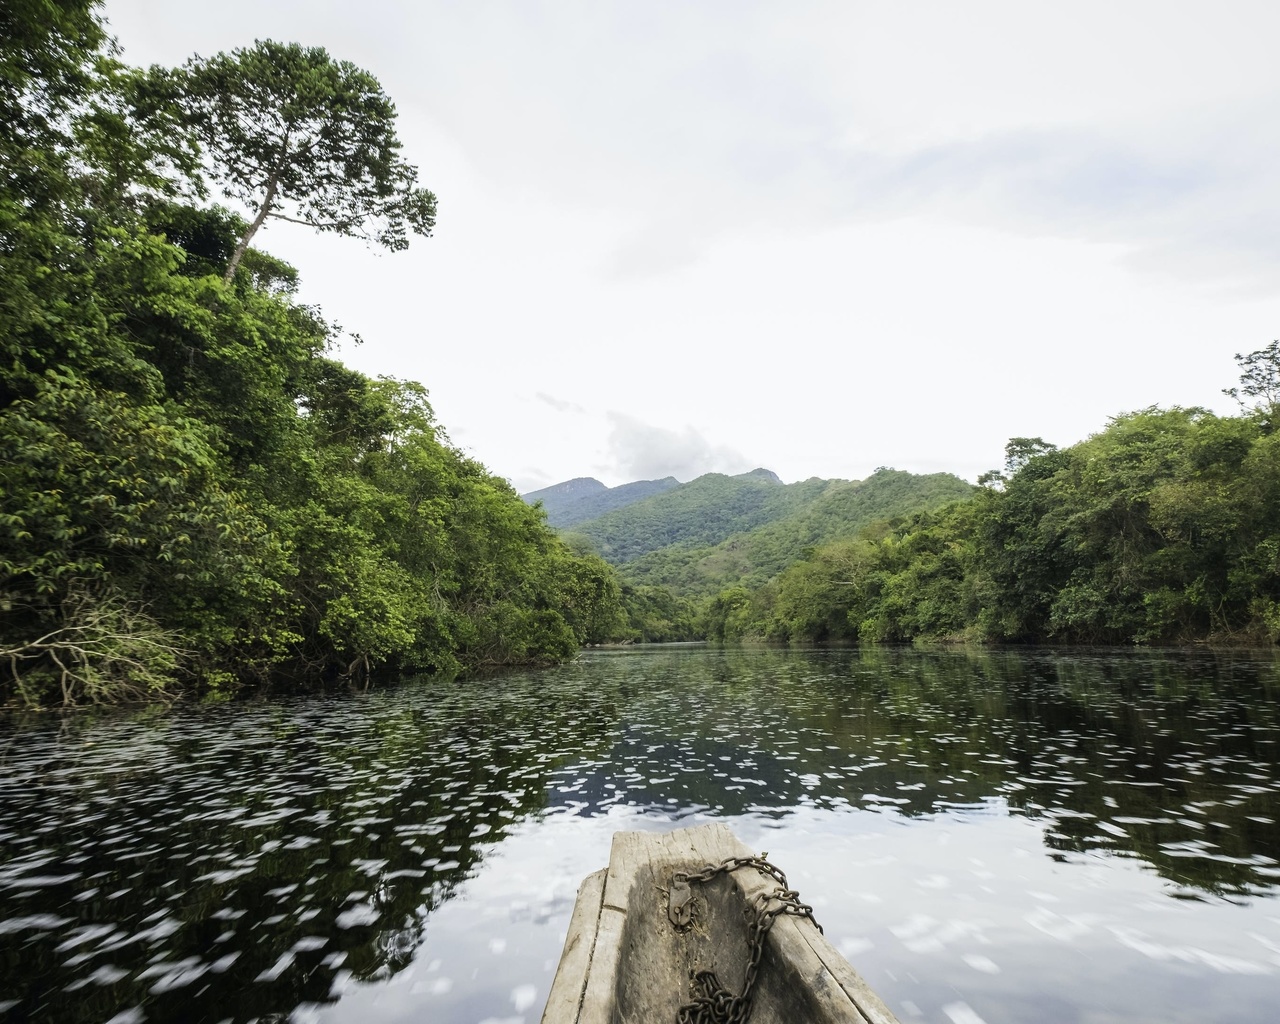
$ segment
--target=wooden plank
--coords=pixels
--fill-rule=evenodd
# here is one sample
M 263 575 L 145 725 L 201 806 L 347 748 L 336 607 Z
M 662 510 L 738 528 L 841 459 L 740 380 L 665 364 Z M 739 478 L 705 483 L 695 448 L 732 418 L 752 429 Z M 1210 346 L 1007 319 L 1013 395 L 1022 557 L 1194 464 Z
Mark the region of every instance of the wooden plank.
M 596 946 L 607 869 L 602 869 L 587 876 L 579 889 L 560 961 L 542 1017 L 543 1024 L 570 1024 L 577 1021 L 590 966 Z
M 898 1024 L 896 1017 L 847 960 L 815 927 L 800 930 L 800 938 L 809 944 L 837 982 L 869 1024 Z
M 898 1024 L 890 1017 L 886 1020 L 871 1020 L 851 991 L 839 968 L 852 975 L 852 970 L 836 950 L 825 940 L 812 921 L 787 914 L 776 921 L 770 935 L 776 962 L 792 966 L 798 977 L 797 984 L 811 994 L 814 1001 L 831 1009 L 833 1019 L 850 1021 L 856 1024 Z
M 789 1012 L 794 1015 L 802 1008 L 788 1003 L 784 993 L 796 998 L 803 992 L 811 1003 L 820 1004 L 829 1015 L 826 1019 L 850 1021 L 854 1024 L 867 1024 L 865 1016 L 815 944 L 815 940 L 843 962 L 838 953 L 824 941 L 814 921 L 792 915 L 781 915 L 775 921 L 766 941 L 767 954 L 757 998 L 761 1011 L 773 1009 L 779 1014 Z M 745 899 L 749 904 L 760 892 L 774 892 L 777 883 L 774 879 L 752 868 L 743 868 L 734 874 Z
M 575 1020 L 580 1024 L 613 1024 L 618 977 L 626 914 L 608 906 L 602 906 L 596 942 L 597 955 L 593 957 L 589 967 L 580 1008 L 576 1018 L 565 1018 L 565 1020 Z M 563 1024 L 560 1020 L 549 1020 L 546 1024 Z
M 648 859 L 648 849 L 647 834 L 639 832 L 616 832 L 613 838 L 603 901 L 605 906 L 612 907 L 625 913 L 629 896 L 636 872 Z
M 752 851 L 741 842 L 728 826 L 722 823 L 712 823 L 707 825 L 683 830 L 670 835 L 681 835 L 690 855 L 689 859 L 703 862 L 697 864 L 697 869 L 709 865 L 716 865 L 731 857 L 752 855 Z

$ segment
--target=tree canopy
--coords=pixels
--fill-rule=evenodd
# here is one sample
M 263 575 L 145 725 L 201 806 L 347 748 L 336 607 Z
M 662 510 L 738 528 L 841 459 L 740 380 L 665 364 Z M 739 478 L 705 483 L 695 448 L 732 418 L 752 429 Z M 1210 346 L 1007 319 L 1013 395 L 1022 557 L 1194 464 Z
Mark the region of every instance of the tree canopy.
M 394 105 L 373 75 L 349 62 L 335 60 L 322 48 L 260 40 L 253 46 L 207 58 L 193 57 L 180 70 L 153 69 L 149 91 L 155 102 L 176 104 L 182 120 L 204 150 L 204 170 L 227 196 L 245 204 L 252 214 L 224 275 L 230 282 L 244 252 L 266 219 L 276 218 L 343 235 L 362 237 L 394 251 L 407 247 L 410 233 L 430 235 L 436 216 L 436 196 L 417 184 L 417 170 L 401 156 Z
M 1280 407 L 1280 341 L 1272 341 L 1267 347 L 1248 354 L 1236 354 L 1235 359 L 1242 371 L 1239 386 L 1223 390 L 1225 394 L 1237 400 L 1243 409 L 1251 408 L 1245 399 L 1252 399 L 1257 403 L 1254 407 L 1269 414 L 1273 420 Z
M 1 6 L 0 87 L 5 173 L 0 179 L 0 564 L 0 696 L 32 703 L 102 701 L 188 689 L 222 694 L 250 684 L 311 686 L 339 678 L 362 683 L 392 673 L 553 662 L 625 631 L 615 574 L 600 558 L 567 548 L 508 484 L 450 445 L 419 384 L 363 375 L 332 358 L 336 330 L 317 310 L 294 301 L 295 270 L 245 244 L 249 223 L 229 210 L 199 205 L 198 142 L 183 136 L 184 126 L 224 124 L 206 110 L 181 107 L 182 93 L 157 103 L 156 78 L 120 64 L 91 4 L 12 0 Z M 353 232 L 378 219 L 375 236 L 397 248 L 405 230 L 429 227 L 430 201 L 386 131 L 393 111 L 370 77 L 319 52 L 259 43 L 255 75 L 272 52 L 286 56 L 321 106 L 336 94 L 343 113 L 331 129 L 286 105 L 263 125 L 311 132 L 310 167 L 281 169 L 276 191 L 324 228 Z M 268 143 L 237 169 L 244 189 L 284 151 Z M 260 110 L 244 99 L 244 146 Z M 368 133 L 346 118 L 361 111 L 375 120 Z M 352 187 L 344 190 L 342 160 L 349 159 Z M 340 155 L 352 138 L 363 139 L 354 154 Z M 240 57 L 217 63 L 230 76 Z
M 984 489 L 971 498 L 874 524 L 854 539 L 820 547 L 757 590 L 725 590 L 707 614 L 710 635 L 896 642 L 939 640 L 1103 643 L 1280 642 L 1280 447 L 1266 407 L 1225 418 L 1200 408 L 1151 408 L 1116 417 L 1098 434 L 1063 450 L 1036 439 L 1014 438 L 1002 489 Z M 1246 373 L 1268 359 L 1266 349 L 1240 360 Z

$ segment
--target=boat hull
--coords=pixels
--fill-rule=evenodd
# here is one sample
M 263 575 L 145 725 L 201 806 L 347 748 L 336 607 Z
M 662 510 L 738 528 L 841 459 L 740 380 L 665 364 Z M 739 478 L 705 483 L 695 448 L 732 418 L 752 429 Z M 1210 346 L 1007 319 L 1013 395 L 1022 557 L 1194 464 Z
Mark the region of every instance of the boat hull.
M 698 972 L 713 971 L 725 989 L 739 995 L 745 978 L 757 897 L 778 887 L 772 876 L 748 866 L 694 884 L 693 922 L 682 928 L 672 923 L 668 896 L 675 872 L 695 873 L 731 858 L 753 856 L 725 825 L 718 823 L 665 833 L 619 832 L 615 836 L 608 868 L 590 875 L 581 886 L 560 963 L 542 1020 L 544 1024 L 652 1024 L 676 1021 L 681 1007 L 693 1001 Z M 807 916 L 779 915 L 765 936 L 749 1024 L 828 1022 L 847 1024 L 897 1024 L 897 1020 Z

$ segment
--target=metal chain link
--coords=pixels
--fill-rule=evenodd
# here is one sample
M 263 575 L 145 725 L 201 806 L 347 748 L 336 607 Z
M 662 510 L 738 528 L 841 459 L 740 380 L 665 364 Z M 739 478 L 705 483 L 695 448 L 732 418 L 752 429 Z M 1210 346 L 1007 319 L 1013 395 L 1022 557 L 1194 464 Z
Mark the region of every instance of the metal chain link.
M 682 920 L 686 928 L 692 919 L 691 907 L 686 911 L 683 902 L 678 909 L 674 903 L 678 890 L 689 894 L 684 900 L 691 899 L 690 885 L 704 883 L 722 874 L 728 874 L 743 867 L 752 867 L 773 878 L 777 885 L 776 890 L 759 892 L 753 902 L 754 917 L 748 939 L 749 955 L 741 993 L 735 997 L 723 986 L 712 970 L 698 971 L 694 979 L 694 999 L 678 1011 L 677 1024 L 745 1024 L 750 1016 L 766 936 L 779 916 L 785 914 L 807 917 L 822 931 L 813 916 L 812 906 L 800 902 L 798 892 L 789 887 L 784 873 L 764 856 L 732 857 L 717 865 L 709 865 L 697 873 L 676 872 L 672 878 L 672 921 Z

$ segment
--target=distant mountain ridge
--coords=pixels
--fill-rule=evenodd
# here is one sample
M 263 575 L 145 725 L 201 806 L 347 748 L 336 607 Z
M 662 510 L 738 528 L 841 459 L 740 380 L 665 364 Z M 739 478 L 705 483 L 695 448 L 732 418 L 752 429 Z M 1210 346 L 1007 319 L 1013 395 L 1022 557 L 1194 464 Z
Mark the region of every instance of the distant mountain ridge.
M 527 502 L 542 500 L 551 524 L 582 538 L 618 569 L 626 585 L 665 588 L 682 598 L 706 598 L 731 585 L 758 587 L 820 545 L 851 538 L 870 524 L 937 506 L 975 493 L 974 486 L 948 473 L 922 475 L 882 468 L 863 481 L 812 479 L 786 485 L 770 470 L 761 468 L 740 475 L 706 474 L 684 484 L 674 480 L 642 481 L 611 488 L 592 478 L 577 478 L 523 496 Z
M 625 580 L 633 584 L 663 586 L 682 596 L 710 596 L 725 586 L 738 584 L 757 588 L 816 547 L 855 537 L 861 530 L 873 523 L 931 508 L 972 495 L 977 488 L 949 473 L 921 475 L 883 468 L 863 481 L 811 481 L 806 496 L 784 515 L 709 545 L 681 544 L 650 550 L 619 567 Z M 590 535 L 593 523 L 579 528 Z
M 588 537 L 605 560 L 621 566 L 643 555 L 673 545 L 714 545 L 733 535 L 776 520 L 816 497 L 832 482 L 815 479 L 787 485 L 769 470 L 759 469 L 733 476 L 717 473 L 706 474 L 694 480 L 574 525 L 573 530 Z
M 680 482 L 671 476 L 662 479 L 637 481 L 610 488 L 600 481 L 589 477 L 572 479 L 521 496 L 527 504 L 542 503 L 549 525 L 562 529 L 598 517 L 646 498 L 680 486 Z

